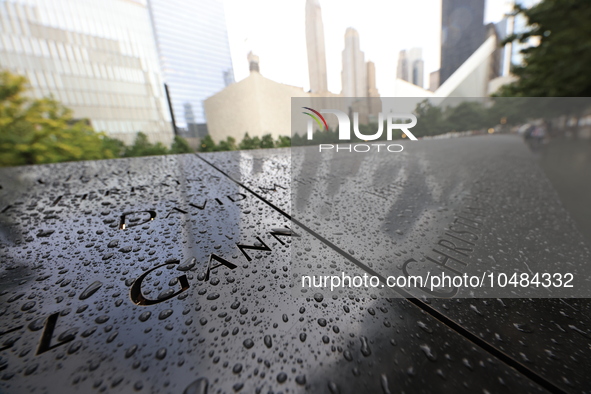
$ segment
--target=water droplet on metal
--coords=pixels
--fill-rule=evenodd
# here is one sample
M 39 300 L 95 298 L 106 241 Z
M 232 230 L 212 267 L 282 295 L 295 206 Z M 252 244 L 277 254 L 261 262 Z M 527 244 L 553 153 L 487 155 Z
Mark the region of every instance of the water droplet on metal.
M 90 297 L 100 289 L 102 285 L 102 282 L 98 281 L 96 281 L 92 283 L 80 294 L 79 299 L 82 300 L 88 299 Z

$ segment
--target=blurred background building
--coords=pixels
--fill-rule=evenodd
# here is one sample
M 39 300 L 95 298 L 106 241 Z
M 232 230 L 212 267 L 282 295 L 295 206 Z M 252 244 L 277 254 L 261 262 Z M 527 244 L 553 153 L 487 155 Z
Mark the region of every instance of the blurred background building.
M 143 131 L 151 140 L 170 144 L 173 135 L 164 92 L 157 52 L 149 16 L 146 5 L 138 1 L 118 0 L 50 0 L 13 0 L 0 2 L 0 67 L 27 77 L 31 86 L 33 95 L 39 98 L 50 95 L 72 109 L 76 118 L 88 118 L 94 128 L 129 143 L 133 141 L 136 132 Z
M 203 104 L 205 99 L 234 82 L 234 76 L 228 40 L 223 3 L 219 0 L 148 0 L 148 4 L 163 77 L 168 87 L 177 126 L 182 135 L 192 137 L 203 137 L 206 122 Z
M 308 64 L 310 83 L 310 91 L 315 93 L 328 91 L 325 47 L 324 34 L 324 30 L 319 0 L 306 0 L 305 16 L 306 42 L 307 46 Z
M 486 29 L 483 23 L 485 6 L 485 0 L 442 0 L 441 54 L 440 83 L 442 84 L 484 43 L 486 36 Z
M 273 117 L 278 123 L 273 123 L 268 115 L 253 116 L 251 111 L 265 112 L 265 108 L 254 104 L 255 98 L 283 113 L 277 106 L 292 97 L 356 97 L 355 110 L 370 119 L 376 108 L 368 98 L 379 98 L 376 64 L 366 60 L 360 44 L 360 33 L 353 27 L 346 28 L 341 57 L 341 93 L 336 95 L 328 91 L 327 55 L 336 51 L 327 52 L 320 0 L 306 0 L 303 12 L 310 90 L 273 81 L 261 75 L 259 58 L 251 52 L 248 56 L 250 75 L 234 87 L 234 74 L 222 0 L 104 0 L 100 2 L 89 0 L 0 0 L 0 67 L 28 77 L 36 97 L 51 95 L 72 109 L 76 118 L 88 118 L 95 129 L 131 144 L 138 130 L 146 133 L 151 140 L 170 144 L 174 132 L 188 139 L 193 146 L 209 133 L 216 142 L 231 135 L 238 139 L 247 131 L 253 136 L 265 134 L 288 135 L 285 116 Z M 485 0 L 442 0 L 440 69 L 429 73 L 428 90 L 426 86 L 423 49 L 416 47 L 400 51 L 394 84 L 387 94 L 400 97 L 485 97 L 512 80 L 509 69 L 517 49 L 508 45 L 502 50 L 500 43 L 515 27 L 525 24 L 507 17 L 496 24 L 484 24 Z M 368 55 L 376 45 L 376 40 L 365 42 Z M 243 118 L 229 117 L 224 105 Z M 168 105 L 164 83 L 167 87 L 171 105 Z
M 342 72 L 341 76 L 342 82 L 342 95 L 346 97 L 365 97 L 367 94 L 367 71 L 363 51 L 360 50 L 360 43 L 359 34 L 355 29 L 350 27 L 346 30 L 345 37 L 345 46 L 342 55 Z
M 291 98 L 296 97 L 323 97 L 324 108 L 334 108 L 347 111 L 347 108 L 342 108 L 342 102 L 334 99 L 341 96 L 326 91 L 317 93 L 307 92 L 302 88 L 276 82 L 262 75 L 258 56 L 250 52 L 247 57 L 250 71 L 249 76 L 227 87 L 205 100 L 205 109 L 208 121 L 208 130 L 213 141 L 217 143 L 230 137 L 240 142 L 246 133 L 251 137 L 261 137 L 266 134 L 270 134 L 275 139 L 281 136 L 291 136 Z M 328 118 L 329 127 L 337 127 L 336 119 Z
M 413 48 L 408 51 L 404 50 L 400 51 L 398 59 L 397 78 L 411 83 L 420 87 L 424 87 L 424 63 L 422 57 L 422 48 Z

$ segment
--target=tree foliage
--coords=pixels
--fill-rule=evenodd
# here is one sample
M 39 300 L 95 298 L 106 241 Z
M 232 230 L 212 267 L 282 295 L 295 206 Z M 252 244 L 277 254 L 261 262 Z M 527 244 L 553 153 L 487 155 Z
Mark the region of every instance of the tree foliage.
M 538 97 L 591 97 L 591 74 L 589 70 L 591 63 L 591 7 L 591 0 L 543 0 L 529 9 L 517 5 L 514 13 L 523 15 L 527 20 L 529 27 L 528 31 L 508 37 L 505 42 L 516 40 L 523 43 L 532 38 L 539 41 L 539 45 L 528 47 L 521 51 L 525 64 L 513 67 L 513 72 L 519 79 L 513 83 L 502 87 L 498 95 L 505 96 Z
M 261 137 L 256 136 L 251 138 L 247 131 L 244 136 L 241 142 L 237 144 L 236 139 L 232 137 L 228 137 L 216 144 L 209 135 L 205 137 L 201 140 L 201 146 L 199 150 L 203 152 L 227 151 L 240 150 L 261 149 L 291 147 L 291 138 L 287 136 L 279 136 L 277 140 L 273 140 L 272 134 L 266 134 Z
M 26 95 L 27 81 L 24 77 L 15 75 L 4 71 L 0 73 L 0 166 L 15 165 L 38 164 L 79 160 L 89 160 L 118 157 L 122 145 L 102 133 L 96 133 L 85 120 L 74 120 L 71 110 L 52 98 L 33 99 Z
M 177 153 L 187 153 L 192 151 L 187 142 L 179 136 L 175 138 L 170 150 L 160 143 L 152 144 L 144 133 L 138 133 L 134 144 L 127 147 L 119 140 L 108 137 L 105 133 L 95 132 L 86 119 L 73 119 L 72 111 L 51 97 L 35 99 L 27 95 L 27 79 L 3 70 L 0 74 L 0 166 L 7 166 L 50 163 L 83 160 L 91 160 Z
M 179 136 L 174 136 L 174 140 L 169 153 L 174 154 L 190 153 L 194 152 L 192 148 L 190 147 L 188 142 L 183 138 Z

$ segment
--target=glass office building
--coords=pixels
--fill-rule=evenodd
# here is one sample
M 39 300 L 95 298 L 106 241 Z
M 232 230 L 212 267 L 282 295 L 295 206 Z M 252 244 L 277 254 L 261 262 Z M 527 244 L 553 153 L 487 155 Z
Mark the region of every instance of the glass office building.
M 30 83 L 33 95 L 39 97 L 50 95 L 72 109 L 76 118 L 87 118 L 96 129 L 131 144 L 137 131 L 145 132 L 151 140 L 170 144 L 173 135 L 148 8 L 145 1 L 113 0 L 0 0 L 0 68 L 26 76 Z
M 487 36 L 487 29 L 483 22 L 484 18 L 485 0 L 442 0 L 442 7 L 441 57 L 440 80 L 440 86 L 485 42 Z
M 223 4 L 220 0 L 148 0 L 151 15 L 160 58 L 161 67 L 165 81 L 168 85 L 177 126 L 196 130 L 196 124 L 205 123 L 203 101 L 234 81 L 233 69 L 228 41 Z

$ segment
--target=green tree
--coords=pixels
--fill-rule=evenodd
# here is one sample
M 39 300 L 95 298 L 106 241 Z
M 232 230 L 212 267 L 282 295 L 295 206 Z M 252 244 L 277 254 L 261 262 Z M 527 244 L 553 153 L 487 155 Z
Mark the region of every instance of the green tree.
M 121 146 L 116 144 L 102 133 L 95 132 L 86 120 L 74 120 L 71 110 L 52 98 L 33 99 L 26 95 L 27 85 L 27 79 L 3 70 L 0 74 L 0 165 L 5 166 L 14 165 L 37 164 L 81 160 L 90 160 L 116 157 Z
M 275 144 L 271 135 L 272 134 L 264 134 L 261 139 L 260 146 L 258 147 L 265 149 L 270 148 L 274 148 Z
M 506 96 L 539 97 L 591 97 L 591 74 L 589 70 L 591 63 L 591 7 L 590 0 L 544 0 L 529 9 L 517 5 L 514 13 L 524 15 L 530 28 L 527 32 L 508 37 L 506 41 L 517 40 L 524 43 L 533 36 L 539 40 L 539 45 L 529 47 L 521 51 L 524 59 L 524 65 L 513 67 L 513 73 L 519 78 L 516 82 L 504 86 L 497 95 Z
M 202 152 L 213 152 L 215 149 L 216 145 L 210 135 L 206 135 L 201 141 L 201 145 L 199 151 Z
M 447 127 L 452 131 L 467 131 L 481 129 L 488 126 L 487 113 L 482 104 L 478 102 L 470 101 L 464 101 L 454 107 L 450 107 L 445 111 Z
M 120 157 L 124 154 L 125 150 L 125 145 L 121 140 L 104 135 L 102 138 L 102 141 L 105 152 L 109 152 L 107 157 L 116 157 L 114 158 Z
M 258 149 L 261 147 L 261 141 L 259 137 L 257 136 L 251 138 L 247 132 L 242 140 L 239 145 L 239 149 L 243 150 Z
M 278 148 L 291 147 L 291 138 L 288 136 L 279 136 L 276 142 L 275 141 L 275 146 Z
M 230 151 L 237 150 L 237 147 L 235 138 L 229 136 L 224 140 L 220 141 L 220 143 L 216 146 L 214 150 L 217 151 Z
M 152 156 L 157 155 L 164 155 L 169 153 L 167 148 L 159 142 L 155 144 L 151 144 L 148 140 L 147 135 L 141 132 L 138 132 L 135 140 L 133 145 L 126 147 L 123 157 L 128 157 Z
M 175 136 L 170 151 L 171 154 L 192 153 L 193 151 L 189 145 L 189 143 L 183 138 L 179 136 Z
M 443 112 L 440 106 L 434 106 L 426 99 L 416 105 L 414 113 L 417 117 L 417 122 L 416 126 L 412 128 L 412 132 L 416 137 L 431 136 L 444 133 L 450 131 L 445 122 Z

